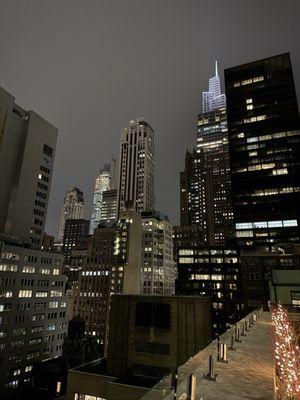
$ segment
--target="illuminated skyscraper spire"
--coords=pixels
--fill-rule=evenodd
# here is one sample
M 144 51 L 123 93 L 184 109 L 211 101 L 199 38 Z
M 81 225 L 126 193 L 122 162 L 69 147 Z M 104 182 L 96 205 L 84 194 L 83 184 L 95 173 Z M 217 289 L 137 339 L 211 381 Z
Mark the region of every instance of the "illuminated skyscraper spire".
M 226 107 L 226 99 L 225 94 L 221 94 L 220 79 L 219 75 L 218 74 L 218 68 L 217 61 L 215 61 L 215 76 L 209 79 L 209 91 L 207 92 L 203 92 L 203 98 L 202 109 L 203 113 L 208 112 L 219 109 L 225 107 Z

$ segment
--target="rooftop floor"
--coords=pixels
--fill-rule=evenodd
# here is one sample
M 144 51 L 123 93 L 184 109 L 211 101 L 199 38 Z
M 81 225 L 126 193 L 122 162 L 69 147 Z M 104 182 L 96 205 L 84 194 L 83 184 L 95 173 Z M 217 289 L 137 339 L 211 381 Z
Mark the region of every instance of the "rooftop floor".
M 242 336 L 242 343 L 236 343 L 236 351 L 228 350 L 228 354 L 229 364 L 215 361 L 215 372 L 217 375 L 217 381 L 208 380 L 202 377 L 208 372 L 208 360 L 210 355 L 216 355 L 217 351 L 217 345 L 216 341 L 212 342 L 209 346 L 192 358 L 180 368 L 180 375 L 183 377 L 195 371 L 197 378 L 197 395 L 204 400 L 272 400 L 274 392 L 274 368 L 273 341 L 270 317 L 269 313 L 263 313 L 262 316 L 258 317 L 257 321 L 250 329 L 246 336 Z M 230 347 L 232 330 L 221 336 L 220 343 L 227 343 Z

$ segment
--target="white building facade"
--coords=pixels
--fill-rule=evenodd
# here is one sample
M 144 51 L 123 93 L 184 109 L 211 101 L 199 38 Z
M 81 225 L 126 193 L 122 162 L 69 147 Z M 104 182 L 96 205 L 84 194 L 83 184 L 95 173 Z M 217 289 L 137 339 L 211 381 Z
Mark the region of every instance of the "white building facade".
M 58 237 L 58 242 L 62 243 L 64 235 L 65 223 L 67 219 L 82 219 L 84 214 L 84 197 L 82 191 L 76 187 L 68 190 L 65 196 L 61 213 L 61 217 L 60 221 Z
M 150 212 L 143 212 L 142 215 L 143 240 L 142 247 L 142 283 L 141 292 L 145 294 L 150 294 L 171 295 L 175 294 L 175 285 L 176 273 L 175 264 L 173 258 L 173 241 L 172 226 L 167 217 L 162 214 L 155 211 Z
M 101 208 L 103 197 L 103 192 L 110 190 L 112 185 L 111 172 L 110 164 L 105 164 L 103 168 L 100 171 L 99 175 L 97 175 L 95 182 L 93 197 L 93 203 L 92 214 L 90 224 L 90 234 L 94 234 L 94 230 L 97 228 L 101 218 Z

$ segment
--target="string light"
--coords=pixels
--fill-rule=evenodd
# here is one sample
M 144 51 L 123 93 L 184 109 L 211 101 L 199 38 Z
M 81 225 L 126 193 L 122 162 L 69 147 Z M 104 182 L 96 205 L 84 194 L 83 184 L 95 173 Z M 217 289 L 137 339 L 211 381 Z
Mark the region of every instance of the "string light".
M 276 376 L 279 384 L 276 388 L 277 394 L 277 399 L 300 399 L 300 353 L 299 346 L 296 345 L 296 341 L 292 327 L 288 319 L 287 313 L 282 305 L 278 305 L 277 308 L 272 309 L 271 314 L 275 330 L 275 354 Z

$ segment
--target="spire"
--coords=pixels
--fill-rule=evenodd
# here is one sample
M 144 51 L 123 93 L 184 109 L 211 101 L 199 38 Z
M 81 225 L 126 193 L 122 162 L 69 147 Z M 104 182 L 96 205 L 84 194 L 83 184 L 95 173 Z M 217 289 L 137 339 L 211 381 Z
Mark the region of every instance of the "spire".
M 219 62 L 215 61 L 215 76 L 218 76 L 218 63 Z

